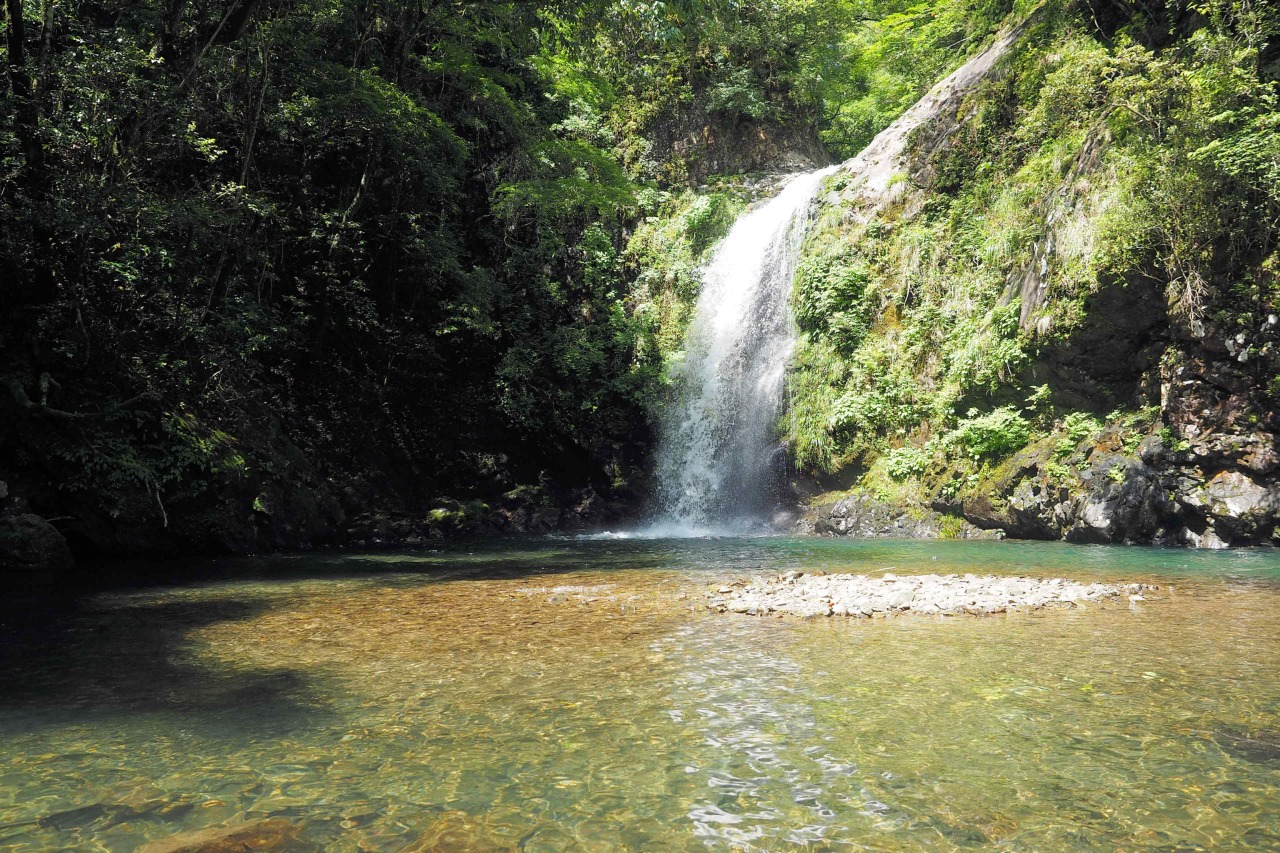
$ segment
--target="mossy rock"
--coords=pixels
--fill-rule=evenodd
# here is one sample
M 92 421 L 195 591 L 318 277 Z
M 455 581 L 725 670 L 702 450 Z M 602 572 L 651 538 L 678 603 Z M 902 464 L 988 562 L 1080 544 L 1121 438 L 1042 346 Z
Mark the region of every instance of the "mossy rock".
M 74 560 L 63 536 L 50 522 L 38 515 L 25 513 L 0 518 L 0 577 L 12 578 L 24 583 L 39 583 L 53 580 L 74 569 Z

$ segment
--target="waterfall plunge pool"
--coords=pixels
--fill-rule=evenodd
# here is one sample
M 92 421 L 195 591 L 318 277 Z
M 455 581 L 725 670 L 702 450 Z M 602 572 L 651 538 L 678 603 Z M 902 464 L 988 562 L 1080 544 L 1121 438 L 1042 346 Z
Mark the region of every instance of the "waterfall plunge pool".
M 1278 849 L 1280 835 L 1280 554 L 1267 551 L 1203 552 L 1058 544 L 852 541 L 777 537 L 674 540 L 531 540 L 411 555 L 311 555 L 223 561 L 202 566 L 206 579 L 93 593 L 57 613 L 6 616 L 0 639 L 0 850 L 131 850 L 151 839 L 230 821 L 278 817 L 294 823 L 310 849 L 341 851 L 439 850 L 622 851 Z M 855 572 L 1019 574 L 1175 585 L 1175 594 L 1138 606 L 962 618 L 763 619 L 695 609 L 709 587 L 743 576 L 818 569 Z

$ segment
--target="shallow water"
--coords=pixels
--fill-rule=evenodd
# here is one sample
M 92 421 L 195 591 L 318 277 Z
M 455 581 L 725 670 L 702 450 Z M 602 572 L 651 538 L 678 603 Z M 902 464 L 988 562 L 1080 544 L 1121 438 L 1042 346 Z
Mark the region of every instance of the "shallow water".
M 143 841 L 230 820 L 282 815 L 302 825 L 304 838 L 329 851 L 395 851 L 420 841 L 422 850 L 1130 850 L 1280 850 L 1280 553 L 1260 551 L 1221 553 L 1014 543 L 886 542 L 763 538 L 711 540 L 549 540 L 425 555 L 307 556 L 228 561 L 199 567 L 208 580 L 93 594 L 69 611 L 0 628 L 0 850 L 132 850 Z M 1153 582 L 1163 587 L 1150 602 L 986 617 L 798 620 L 711 614 L 696 607 L 709 587 L 731 578 L 818 568 L 867 572 L 976 572 Z

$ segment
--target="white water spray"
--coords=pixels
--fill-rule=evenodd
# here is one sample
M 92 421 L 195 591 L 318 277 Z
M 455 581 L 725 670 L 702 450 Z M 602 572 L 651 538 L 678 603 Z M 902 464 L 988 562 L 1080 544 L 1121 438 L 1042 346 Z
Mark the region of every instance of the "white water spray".
M 809 218 L 810 206 L 821 180 L 838 167 L 793 176 L 778 195 L 740 217 L 702 272 L 703 285 L 688 334 L 685 358 L 673 368 L 678 397 L 666 414 L 660 436 L 657 468 L 659 513 L 656 529 L 672 534 L 695 535 L 718 532 L 740 532 L 766 526 L 780 503 L 785 474 L 775 428 L 781 412 L 785 373 L 796 337 L 788 304 L 798 255 Z

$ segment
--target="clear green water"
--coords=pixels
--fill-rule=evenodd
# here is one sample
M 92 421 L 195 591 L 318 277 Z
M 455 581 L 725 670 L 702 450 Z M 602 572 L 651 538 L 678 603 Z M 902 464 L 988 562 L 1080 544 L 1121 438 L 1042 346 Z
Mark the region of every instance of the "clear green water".
M 224 562 L 203 567 L 210 581 L 94 594 L 66 613 L 16 620 L 0 631 L 0 850 L 131 850 L 143 841 L 234 819 L 286 816 L 320 849 L 337 851 L 624 850 L 1280 850 L 1280 555 L 1270 552 L 1211 553 L 1016 543 L 896 543 L 776 538 L 702 541 L 545 541 L 429 555 L 311 556 Z M 1151 581 L 1175 588 L 1144 604 L 988 617 L 808 621 L 711 614 L 693 607 L 711 583 L 789 569 L 880 571 L 965 571 Z

